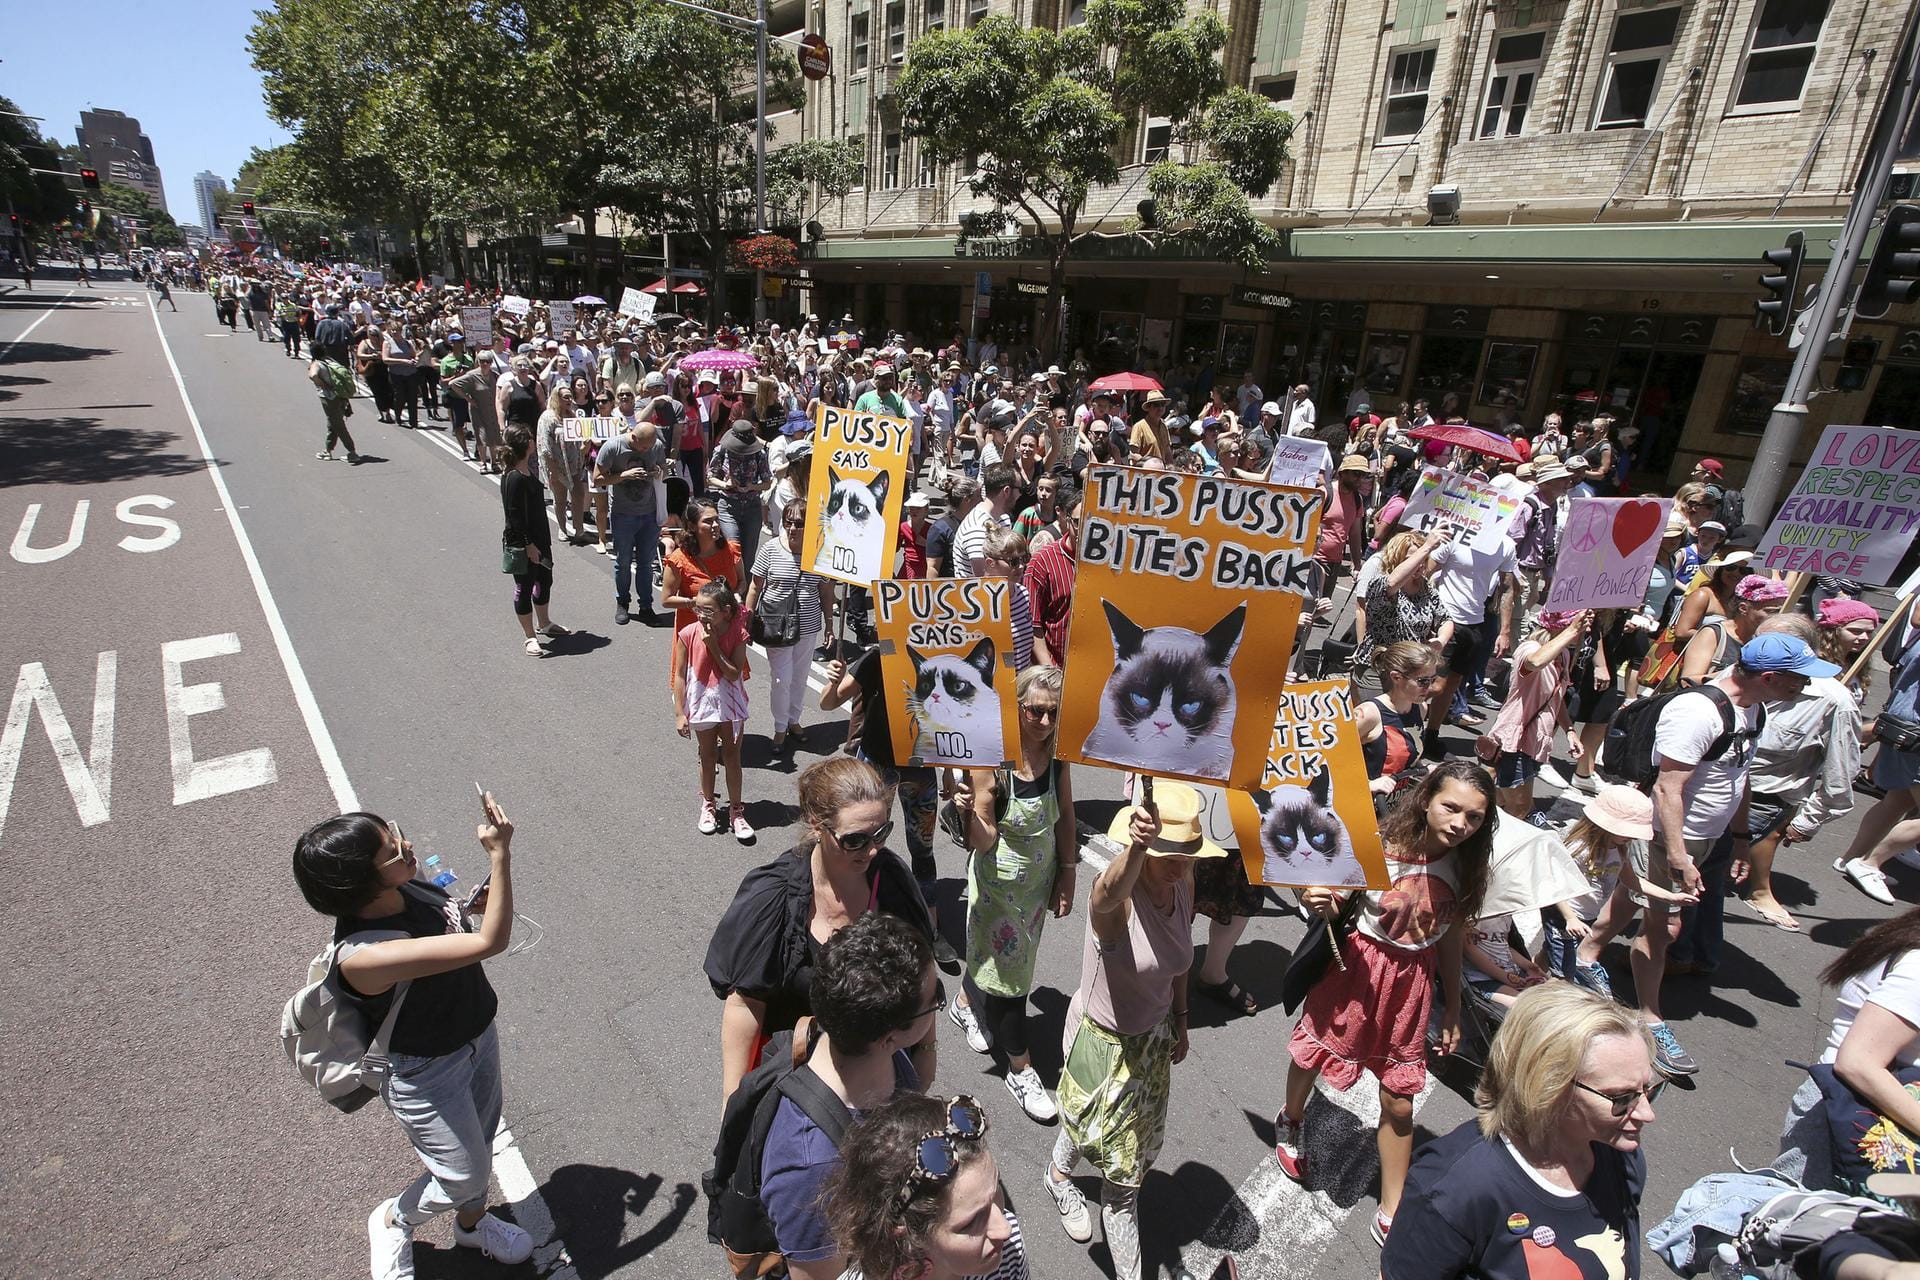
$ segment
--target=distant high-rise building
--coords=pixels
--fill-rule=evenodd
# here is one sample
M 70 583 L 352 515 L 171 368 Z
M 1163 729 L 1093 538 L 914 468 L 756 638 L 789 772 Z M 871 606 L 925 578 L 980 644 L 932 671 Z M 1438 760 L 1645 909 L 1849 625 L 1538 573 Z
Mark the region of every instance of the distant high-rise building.
M 82 111 L 76 136 L 85 164 L 99 172 L 102 181 L 134 188 L 147 194 L 157 209 L 167 211 L 164 189 L 150 139 L 143 133 L 139 121 L 119 111 L 99 109 Z
M 203 171 L 195 176 L 193 184 L 200 223 L 209 235 L 217 231 L 219 224 L 215 198 L 216 193 L 229 191 L 226 180 L 208 171 Z

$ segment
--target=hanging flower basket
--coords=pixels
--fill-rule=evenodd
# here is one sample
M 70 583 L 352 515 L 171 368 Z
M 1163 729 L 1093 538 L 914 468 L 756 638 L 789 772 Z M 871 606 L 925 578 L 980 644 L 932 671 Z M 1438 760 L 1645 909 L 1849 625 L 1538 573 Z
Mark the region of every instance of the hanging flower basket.
M 764 271 L 791 271 L 797 269 L 799 261 L 798 245 L 792 240 L 781 235 L 770 234 L 750 237 L 734 242 L 729 249 L 730 264 L 738 269 Z

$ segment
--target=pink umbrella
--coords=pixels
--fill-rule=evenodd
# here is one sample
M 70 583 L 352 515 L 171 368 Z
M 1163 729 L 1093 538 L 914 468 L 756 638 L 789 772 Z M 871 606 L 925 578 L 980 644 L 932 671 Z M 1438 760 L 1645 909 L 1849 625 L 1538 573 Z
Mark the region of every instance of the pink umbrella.
M 703 370 L 724 371 L 746 371 L 758 368 L 759 360 L 745 351 L 717 347 L 696 352 L 680 360 L 680 367 L 699 371 Z
M 1162 385 L 1156 380 L 1146 375 L 1129 372 L 1123 372 L 1105 376 L 1089 384 L 1089 391 L 1138 392 L 1163 390 Z
M 1527 457 L 1504 435 L 1465 424 L 1434 424 L 1409 432 L 1409 438 L 1419 440 L 1431 440 L 1512 462 L 1523 462 Z

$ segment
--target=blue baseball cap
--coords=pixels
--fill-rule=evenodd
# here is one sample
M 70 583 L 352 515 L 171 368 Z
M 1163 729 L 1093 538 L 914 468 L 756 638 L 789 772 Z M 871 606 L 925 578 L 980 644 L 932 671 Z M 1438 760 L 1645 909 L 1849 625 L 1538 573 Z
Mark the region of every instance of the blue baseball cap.
M 1742 646 L 1739 652 L 1739 664 L 1755 672 L 1784 672 L 1811 677 L 1830 677 L 1838 675 L 1842 669 L 1837 665 L 1822 659 L 1799 637 L 1783 633 L 1764 633 Z

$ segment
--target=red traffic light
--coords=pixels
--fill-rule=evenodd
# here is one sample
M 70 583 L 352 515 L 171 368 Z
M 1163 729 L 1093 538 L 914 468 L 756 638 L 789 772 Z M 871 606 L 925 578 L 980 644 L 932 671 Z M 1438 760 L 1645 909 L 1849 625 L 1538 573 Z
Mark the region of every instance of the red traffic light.
M 92 190 L 98 190 L 101 186 L 97 170 L 90 168 L 81 168 L 79 172 L 84 186 Z
M 243 213 L 248 216 L 252 216 L 255 211 L 255 206 L 253 201 L 243 201 L 242 206 Z

